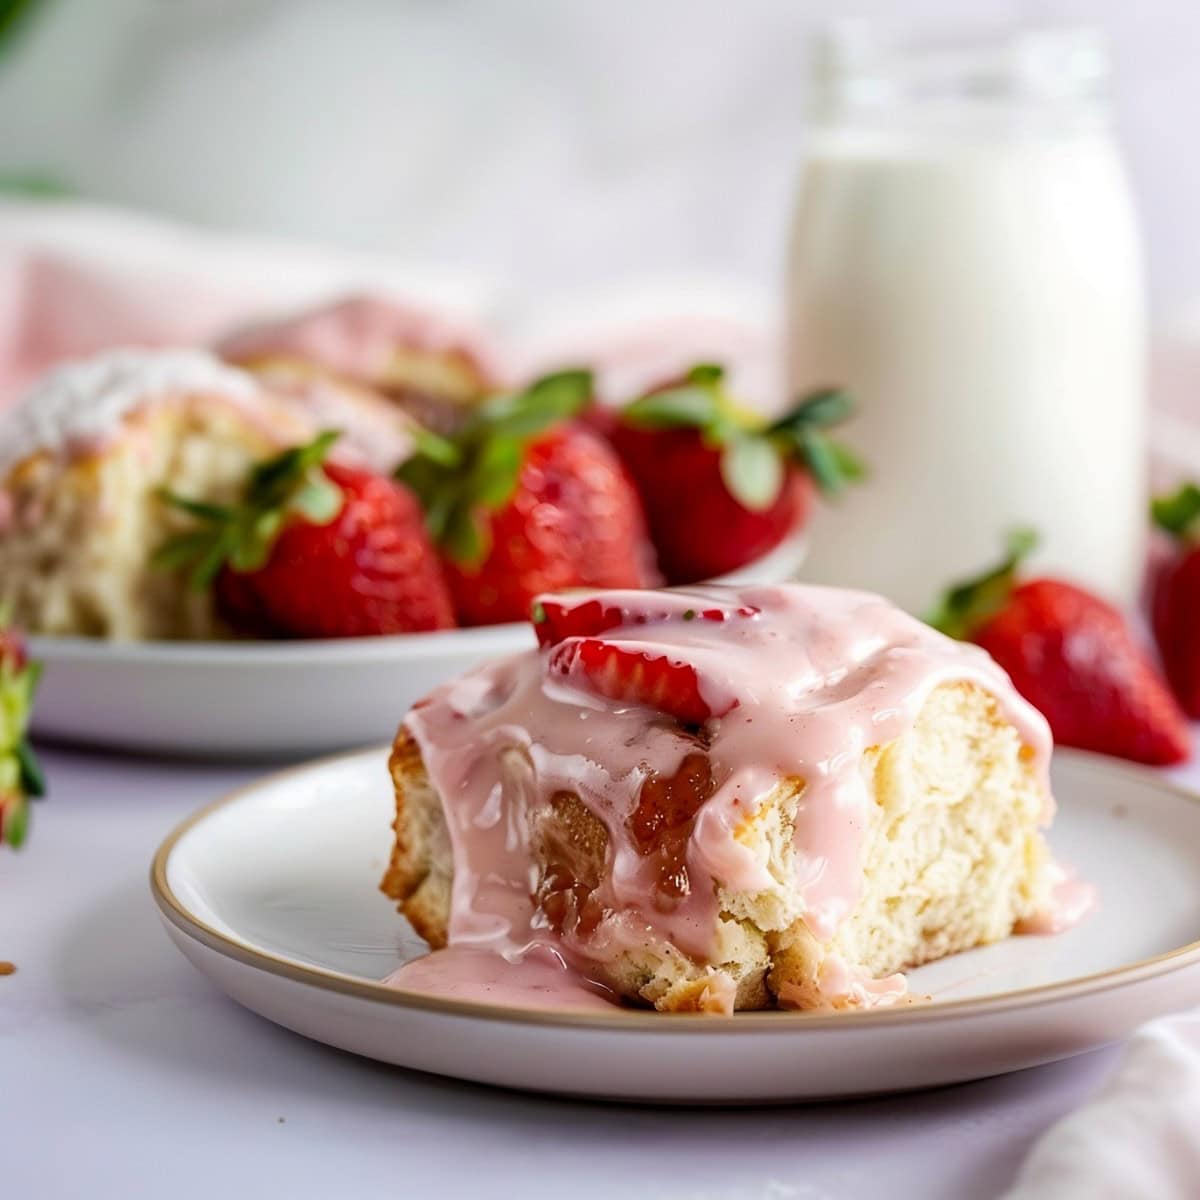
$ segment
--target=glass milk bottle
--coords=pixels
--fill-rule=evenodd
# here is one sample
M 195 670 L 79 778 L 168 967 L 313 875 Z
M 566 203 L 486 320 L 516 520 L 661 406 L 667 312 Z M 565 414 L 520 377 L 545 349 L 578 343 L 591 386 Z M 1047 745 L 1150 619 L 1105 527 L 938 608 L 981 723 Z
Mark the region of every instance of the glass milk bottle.
M 790 262 L 788 302 L 789 380 L 793 394 L 831 382 L 848 387 L 859 413 L 844 429 L 845 438 L 869 463 L 870 479 L 820 514 L 802 579 L 879 590 L 914 612 L 925 608 L 945 583 L 985 567 L 1000 555 L 1004 533 L 1017 525 L 1035 526 L 1043 538 L 1036 566 L 1076 580 L 1121 603 L 1133 600 L 1143 564 L 1144 491 L 1145 323 L 1139 237 L 1125 174 L 1107 120 L 1105 43 L 1087 30 L 1030 32 L 986 42 L 902 44 L 865 27 L 847 27 L 826 40 L 818 74 L 818 118 L 804 167 Z

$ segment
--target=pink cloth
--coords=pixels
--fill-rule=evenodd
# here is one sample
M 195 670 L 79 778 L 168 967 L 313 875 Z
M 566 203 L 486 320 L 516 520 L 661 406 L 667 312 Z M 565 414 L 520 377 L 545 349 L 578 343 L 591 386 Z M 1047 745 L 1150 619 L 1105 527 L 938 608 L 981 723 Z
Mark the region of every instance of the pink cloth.
M 36 375 L 58 361 L 113 347 L 210 344 L 240 326 L 258 324 L 357 294 L 391 297 L 415 311 L 442 314 L 456 330 L 474 331 L 484 356 L 501 378 L 520 378 L 580 362 L 596 366 L 602 395 L 611 400 L 625 400 L 700 361 L 720 361 L 730 368 L 731 381 L 745 403 L 772 411 L 783 404 L 777 338 L 768 319 L 770 301 L 725 284 L 633 284 L 615 294 L 561 297 L 525 296 L 454 274 L 415 270 L 374 256 L 182 227 L 152 218 L 70 203 L 24 204 L 0 201 L 0 405 L 14 399 Z

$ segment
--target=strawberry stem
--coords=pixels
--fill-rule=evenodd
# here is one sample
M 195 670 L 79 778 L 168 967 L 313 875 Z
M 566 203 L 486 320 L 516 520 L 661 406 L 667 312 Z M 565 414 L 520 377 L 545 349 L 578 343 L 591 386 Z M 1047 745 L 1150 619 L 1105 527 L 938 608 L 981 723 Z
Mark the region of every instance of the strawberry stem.
M 420 431 L 415 438 L 415 452 L 395 474 L 421 501 L 429 535 L 454 561 L 471 567 L 485 560 L 491 543 L 489 514 L 502 508 L 516 489 L 528 443 L 549 429 L 580 414 L 592 400 L 593 383 L 590 371 L 573 369 L 541 377 L 520 392 L 490 396 L 478 406 L 464 427 L 451 438 Z
M 1190 541 L 1200 537 L 1200 487 L 1188 481 L 1170 495 L 1156 498 L 1152 501 L 1151 512 L 1154 525 L 1179 540 Z
M 853 415 L 853 403 L 842 389 L 822 388 L 802 398 L 786 415 L 770 423 L 735 404 L 724 387 L 724 370 L 718 365 L 702 364 L 691 368 L 682 384 L 650 393 L 633 401 L 622 410 L 622 419 L 636 427 L 651 430 L 697 428 L 707 446 L 721 449 L 721 476 L 731 495 L 750 511 L 765 511 L 776 501 L 785 481 L 784 462 L 795 461 L 809 473 L 823 493 L 831 496 L 866 476 L 864 464 L 849 448 L 829 437 L 827 431 Z
M 338 516 L 345 498 L 321 467 L 340 434 L 336 431 L 325 431 L 307 444 L 291 448 L 253 466 L 239 503 L 225 506 L 182 496 L 164 487 L 157 492 L 159 501 L 191 518 L 201 526 L 171 537 L 152 554 L 151 565 L 158 570 L 189 570 L 189 586 L 196 591 L 207 590 L 224 566 L 240 573 L 250 573 L 265 565 L 278 534 L 291 518 L 317 525 L 328 524 Z
M 1037 532 L 1025 527 L 1012 530 L 1007 538 L 1005 556 L 998 565 L 979 575 L 951 586 L 924 618 L 927 624 L 956 639 L 967 641 L 976 630 L 1005 606 L 1016 580 L 1018 568 L 1038 544 Z
M 29 814 L 28 798 L 44 796 L 46 789 L 44 774 L 29 742 L 27 732 L 35 694 L 41 674 L 41 663 L 25 660 L 20 638 L 9 630 L 0 632 L 0 840 L 16 848 L 24 842 L 28 832 Z

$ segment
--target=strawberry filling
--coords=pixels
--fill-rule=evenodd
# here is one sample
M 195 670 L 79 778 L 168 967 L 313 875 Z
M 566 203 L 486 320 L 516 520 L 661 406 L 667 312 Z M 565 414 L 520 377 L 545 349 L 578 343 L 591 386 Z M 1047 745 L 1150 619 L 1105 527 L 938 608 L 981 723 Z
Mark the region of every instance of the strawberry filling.
M 687 849 L 697 814 L 716 789 L 708 755 L 698 750 L 686 754 L 675 773 L 667 775 L 652 771 L 639 789 L 637 805 L 626 822 L 633 845 L 640 856 L 653 859 L 657 871 L 655 906 L 661 910 L 670 910 L 691 892 L 691 884 L 687 864 Z

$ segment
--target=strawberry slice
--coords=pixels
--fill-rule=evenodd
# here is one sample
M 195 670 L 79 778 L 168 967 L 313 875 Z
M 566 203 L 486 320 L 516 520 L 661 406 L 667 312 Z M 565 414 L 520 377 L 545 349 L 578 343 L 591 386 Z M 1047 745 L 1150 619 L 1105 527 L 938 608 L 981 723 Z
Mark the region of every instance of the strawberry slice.
M 591 691 L 610 700 L 646 706 L 668 715 L 686 725 L 701 725 L 712 717 L 724 715 L 731 706 L 715 713 L 701 694 L 699 677 L 694 667 L 649 649 L 638 649 L 587 637 L 567 639 L 556 646 L 549 656 L 548 669 L 552 673 L 584 682 Z
M 702 620 L 721 622 L 735 617 L 750 618 L 762 611 L 753 605 L 714 602 L 709 595 L 685 592 L 652 592 L 628 593 L 613 591 L 598 594 L 582 592 L 539 596 L 533 604 L 531 617 L 540 647 L 556 645 L 571 637 L 595 637 L 615 629 L 679 620 L 683 621 Z

